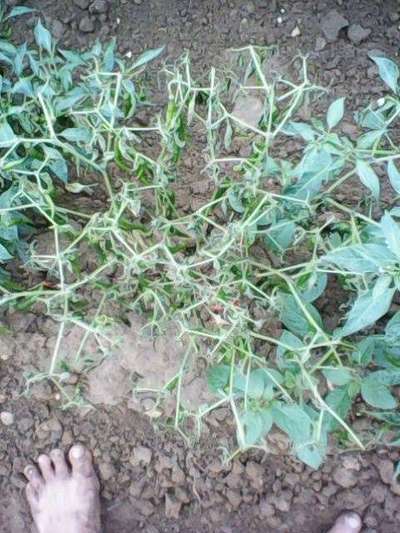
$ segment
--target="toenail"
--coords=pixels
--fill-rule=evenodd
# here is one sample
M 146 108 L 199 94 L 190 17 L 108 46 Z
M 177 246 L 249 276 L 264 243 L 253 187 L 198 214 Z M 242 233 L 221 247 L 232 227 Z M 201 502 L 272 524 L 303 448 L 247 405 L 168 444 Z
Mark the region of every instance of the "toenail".
M 349 515 L 345 517 L 345 521 L 348 526 L 353 529 L 354 529 L 360 526 L 360 521 L 358 517 L 354 515 Z
M 79 459 L 83 457 L 84 453 L 84 449 L 82 446 L 76 445 L 78 446 L 74 446 L 71 451 L 72 456 L 76 459 Z
M 31 466 L 27 466 L 24 471 L 24 472 L 27 477 L 31 477 L 32 476 L 34 472 L 34 468 Z

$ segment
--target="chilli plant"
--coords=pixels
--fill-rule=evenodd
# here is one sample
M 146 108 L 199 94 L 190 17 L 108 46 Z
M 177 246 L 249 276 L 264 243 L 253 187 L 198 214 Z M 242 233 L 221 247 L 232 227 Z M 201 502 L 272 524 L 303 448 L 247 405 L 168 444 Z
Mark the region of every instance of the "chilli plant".
M 354 140 L 340 129 L 347 101 L 340 97 L 308 121 L 310 107 L 320 110 L 327 93 L 310 79 L 305 58 L 294 58 L 294 80 L 274 71 L 275 50 L 252 46 L 231 51 L 230 63 L 195 81 L 187 55 L 162 70 L 168 101 L 159 108 L 149 105 L 143 82 L 143 67 L 163 50 L 150 50 L 129 63 L 116 54 L 114 42 L 82 52 L 59 49 L 40 20 L 34 30 L 36 46 L 15 45 L 5 36 L 0 42 L 1 94 L 0 153 L 0 244 L 2 305 L 44 311 L 60 324 L 49 367 L 28 376 L 28 383 L 46 378 L 63 390 L 69 372 L 85 373 L 95 362 L 84 355 L 90 338 L 105 356 L 113 347 L 111 320 L 123 319 L 132 311 L 143 315 L 153 336 L 174 321 L 187 348 L 176 373 L 159 393 L 159 401 L 171 394 L 177 399 L 173 424 L 184 436 L 200 425 L 210 412 L 228 406 L 236 423 L 238 448 L 260 447 L 268 449 L 270 431 L 284 431 L 297 458 L 316 468 L 324 461 L 330 433 L 336 435 L 337 442 L 364 449 L 381 441 L 385 433 L 390 445 L 399 445 L 398 386 L 400 382 L 400 313 L 397 309 L 400 266 L 400 237 L 396 194 L 400 194 L 399 150 L 396 136 L 400 106 L 397 64 L 384 57 L 371 57 L 390 92 L 354 116 L 360 134 Z M 185 187 L 185 157 L 195 149 L 199 179 L 209 181 L 212 191 L 198 208 L 183 210 L 177 201 L 177 186 Z M 187 372 L 198 356 L 203 358 L 211 400 L 194 411 L 183 401 Z M 75 359 L 63 356 L 63 339 L 69 325 L 80 326 L 84 335 Z M 13 274 L 15 262 L 38 274 L 33 285 Z M 53 246 L 46 254 L 37 250 L 37 237 L 42 231 L 52 234 Z M 353 420 L 361 415 L 371 422 L 360 434 Z M 64 391 L 66 405 L 78 401 Z M 82 261 L 83 251 L 91 257 L 90 263 Z M 386 188 L 385 201 L 381 200 L 382 183 Z

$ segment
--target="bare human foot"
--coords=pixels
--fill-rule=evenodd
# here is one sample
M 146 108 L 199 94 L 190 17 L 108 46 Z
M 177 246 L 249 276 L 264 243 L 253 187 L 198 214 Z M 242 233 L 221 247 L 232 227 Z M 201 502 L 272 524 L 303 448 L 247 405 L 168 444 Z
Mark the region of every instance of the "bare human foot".
M 26 467 L 25 474 L 29 482 L 26 487 L 26 493 L 35 525 L 39 533 L 101 533 L 100 518 L 99 482 L 94 471 L 90 452 L 81 445 L 74 445 L 69 452 L 69 465 L 62 450 L 54 450 L 48 455 L 41 455 L 38 460 L 38 468 L 31 466 Z
M 357 513 L 351 512 L 347 512 L 340 515 L 336 521 L 333 527 L 330 529 L 328 533 L 360 533 L 362 525 L 361 519 Z

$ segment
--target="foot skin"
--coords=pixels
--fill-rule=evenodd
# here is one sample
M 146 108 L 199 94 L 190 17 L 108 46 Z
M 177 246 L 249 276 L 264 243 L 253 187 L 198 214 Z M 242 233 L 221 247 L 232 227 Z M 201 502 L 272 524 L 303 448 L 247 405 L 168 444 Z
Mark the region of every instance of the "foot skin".
M 94 471 L 90 452 L 81 445 L 74 445 L 69 452 L 69 465 L 62 450 L 54 450 L 48 455 L 41 455 L 38 460 L 38 468 L 29 465 L 25 470 L 25 475 L 29 481 L 26 487 L 26 493 L 35 525 L 39 533 L 101 533 L 100 518 L 99 482 Z
M 359 533 L 361 530 L 362 524 L 360 516 L 356 513 L 352 512 L 348 512 L 340 515 L 336 521 L 332 529 L 330 529 L 328 533 Z

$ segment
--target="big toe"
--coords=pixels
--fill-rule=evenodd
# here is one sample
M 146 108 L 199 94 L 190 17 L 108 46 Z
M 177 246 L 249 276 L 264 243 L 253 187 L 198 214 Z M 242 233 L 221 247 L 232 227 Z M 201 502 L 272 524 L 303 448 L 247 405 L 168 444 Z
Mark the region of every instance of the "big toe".
M 69 455 L 69 459 L 72 466 L 72 471 L 73 475 L 87 477 L 96 476 L 93 468 L 92 457 L 90 451 L 81 444 L 78 444 L 73 446 L 70 450 Z
M 334 525 L 332 529 L 330 529 L 328 533 L 359 533 L 361 530 L 362 524 L 360 516 L 354 512 L 347 512 L 339 516 Z

